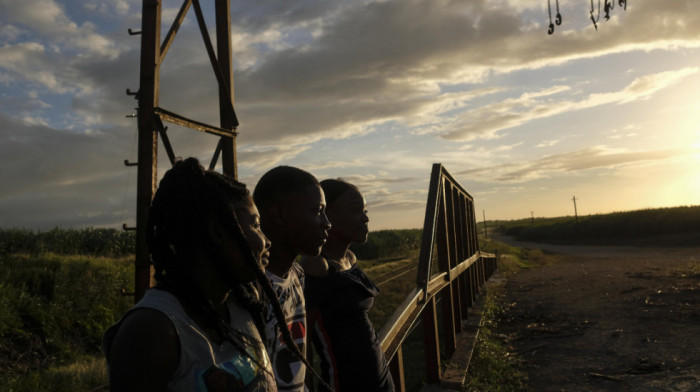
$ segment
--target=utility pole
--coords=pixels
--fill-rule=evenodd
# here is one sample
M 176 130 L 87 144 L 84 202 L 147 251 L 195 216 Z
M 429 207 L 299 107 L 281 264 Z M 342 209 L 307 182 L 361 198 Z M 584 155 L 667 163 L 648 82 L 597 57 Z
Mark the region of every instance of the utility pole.
M 574 194 L 572 201 L 573 200 L 575 212 L 575 219 L 576 223 L 578 223 L 577 208 L 576 202 L 576 198 Z
M 488 238 L 487 228 L 485 214 L 485 210 L 482 210 L 483 217 L 484 227 L 485 238 Z
M 165 38 L 161 40 L 161 18 L 162 0 L 143 0 L 141 32 L 129 30 L 129 35 L 141 35 L 140 84 L 137 93 L 127 89 L 127 95 L 134 96 L 138 101 L 137 115 L 138 119 L 138 163 L 125 162 L 125 166 L 138 166 L 136 228 L 130 228 L 124 223 L 123 229 L 136 231 L 135 270 L 135 302 L 139 300 L 152 283 L 152 270 L 146 242 L 146 228 L 149 208 L 157 186 L 157 163 L 159 138 L 172 165 L 176 163 L 177 157 L 170 142 L 164 121 L 217 137 L 218 141 L 209 165 L 210 170 L 214 169 L 221 154 L 222 171 L 233 178 L 237 178 L 236 141 L 238 122 L 234 109 L 231 31 L 230 0 L 214 0 L 216 22 L 216 49 L 212 43 L 199 0 L 185 0 L 182 5 Z M 194 9 L 196 19 L 218 87 L 220 122 L 218 127 L 188 118 L 159 106 L 160 84 L 160 68 L 172 43 L 190 8 Z
M 534 213 L 535 212 L 531 211 L 531 223 L 534 227 Z

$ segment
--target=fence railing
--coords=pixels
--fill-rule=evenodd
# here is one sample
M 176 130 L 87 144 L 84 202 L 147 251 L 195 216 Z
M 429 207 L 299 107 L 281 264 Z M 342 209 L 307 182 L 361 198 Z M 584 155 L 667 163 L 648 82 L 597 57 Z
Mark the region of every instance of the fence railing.
M 484 284 L 497 267 L 495 255 L 480 252 L 477 233 L 473 198 L 447 171 L 441 164 L 435 163 L 432 169 L 415 287 L 380 330 L 379 337 L 385 355 L 389 362 L 396 389 L 400 391 L 406 391 L 402 345 L 415 325 L 421 321 L 423 325 L 426 382 L 430 384 L 440 383 L 442 373 L 441 357 L 452 357 L 457 347 L 458 336 L 463 332 L 463 321 L 468 318 L 469 312 Z M 444 351 L 441 355 L 441 346 Z

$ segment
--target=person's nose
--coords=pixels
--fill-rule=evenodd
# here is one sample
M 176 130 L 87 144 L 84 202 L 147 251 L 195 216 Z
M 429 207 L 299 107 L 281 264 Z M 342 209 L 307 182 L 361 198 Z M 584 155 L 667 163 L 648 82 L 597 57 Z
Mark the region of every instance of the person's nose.
M 322 225 L 323 229 L 327 231 L 331 229 L 331 223 L 326 214 L 325 211 L 322 214 Z
M 263 234 L 264 242 L 264 249 L 269 250 L 271 246 L 271 242 L 268 237 Z

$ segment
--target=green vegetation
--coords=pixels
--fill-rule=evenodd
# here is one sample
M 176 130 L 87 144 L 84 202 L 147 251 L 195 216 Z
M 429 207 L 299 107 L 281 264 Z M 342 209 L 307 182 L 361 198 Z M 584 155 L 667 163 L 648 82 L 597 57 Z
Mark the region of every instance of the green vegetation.
M 51 230 L 34 232 L 24 229 L 0 229 L 0 255 L 20 253 L 35 255 L 48 252 L 63 255 L 119 256 L 132 255 L 135 247 L 135 237 L 134 232 L 128 232 L 114 229 L 94 228 L 72 229 L 63 229 L 55 228 Z
M 133 304 L 133 298 L 122 295 L 122 289 L 130 291 L 133 286 L 133 261 L 128 258 L 110 258 L 81 256 L 69 256 L 46 253 L 38 256 L 17 253 L 0 256 L 0 370 L 0 391 L 33 391 L 42 390 L 65 391 L 88 390 L 106 383 L 105 367 L 101 352 L 101 339 L 105 329 L 116 321 Z
M 105 329 L 116 321 L 132 304 L 134 298 L 121 293 L 133 289 L 133 232 L 89 228 L 36 232 L 20 229 L 0 230 L 0 392 L 48 390 L 57 391 L 85 391 L 105 385 L 107 381 L 100 343 Z M 700 233 L 700 207 L 680 207 L 671 209 L 647 210 L 579 218 L 577 225 L 572 217 L 543 219 L 496 222 L 500 230 L 530 240 L 567 241 L 625 239 L 659 234 Z M 362 267 L 382 289 L 370 315 L 378 330 L 415 285 L 417 264 L 422 230 L 384 230 L 371 233 L 366 244 L 352 245 Z M 486 301 L 485 322 L 476 347 L 465 391 L 520 391 L 525 379 L 518 367 L 519 362 L 495 332 L 506 305 L 499 302 L 498 288 L 489 290 Z M 550 263 L 553 257 L 536 250 L 513 248 L 496 241 L 483 241 L 480 246 L 481 250 L 499 255 L 499 272 L 506 277 L 520 269 Z M 409 370 L 411 376 L 420 381 L 422 368 Z M 420 359 L 423 349 L 417 346 L 415 356 Z
M 498 302 L 498 293 L 491 290 L 486 298 L 482 315 L 484 322 L 480 329 L 463 390 L 469 392 L 514 392 L 527 390 L 527 374 L 520 369 L 520 360 L 517 356 L 510 352 L 503 340 L 495 331 L 499 314 L 504 309 Z
M 540 218 L 489 222 L 489 227 L 495 227 L 501 232 L 522 241 L 557 243 L 571 243 L 604 244 L 625 243 L 641 245 L 647 244 L 677 246 L 697 245 L 700 237 L 700 206 L 686 206 L 670 208 L 650 209 L 606 214 L 574 217 Z
M 522 359 L 515 353 L 511 352 L 503 337 L 497 333 L 500 322 L 507 318 L 509 304 L 505 303 L 502 283 L 491 282 L 488 286 L 482 312 L 482 323 L 471 360 L 463 390 L 467 392 L 515 392 L 528 391 L 527 382 L 527 375 L 521 368 Z M 497 254 L 499 258 L 499 273 L 504 279 L 522 269 L 555 263 L 554 257 L 546 254 L 539 250 L 534 250 L 511 247 L 498 241 L 483 241 L 479 247 L 484 251 Z
M 382 230 L 371 232 L 366 243 L 362 244 L 352 244 L 351 249 L 359 259 L 367 260 L 391 257 L 407 254 L 409 252 L 420 248 L 422 233 L 422 229 L 405 229 L 403 230 Z
M 107 381 L 105 364 L 101 350 L 101 338 L 106 328 L 116 322 L 133 303 L 133 297 L 122 294 L 133 289 L 133 261 L 134 233 L 108 229 L 56 229 L 39 232 L 21 229 L 0 229 L 0 335 L 0 392 L 46 391 L 87 391 L 105 385 Z M 388 277 L 398 268 L 411 269 L 416 263 L 415 253 L 420 243 L 421 230 L 401 230 L 372 232 L 369 243 L 361 245 L 357 253 L 375 259 L 363 263 L 377 278 Z M 391 304 L 403 300 L 407 292 L 401 291 L 400 286 L 415 281 L 415 268 L 399 278 L 386 283 L 382 287 L 384 303 L 375 309 L 383 309 L 383 318 L 377 317 L 380 323 L 388 317 L 396 306 Z M 374 255 L 398 255 L 402 255 L 377 259 Z

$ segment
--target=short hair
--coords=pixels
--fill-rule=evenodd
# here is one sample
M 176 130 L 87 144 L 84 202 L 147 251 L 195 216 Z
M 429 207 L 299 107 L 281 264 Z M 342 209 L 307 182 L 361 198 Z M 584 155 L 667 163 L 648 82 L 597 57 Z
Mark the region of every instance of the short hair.
M 318 180 L 311 174 L 301 169 L 290 166 L 277 166 L 264 174 L 257 183 L 253 193 L 253 198 L 257 206 L 261 211 L 266 210 L 268 206 L 282 197 L 291 193 L 301 190 L 310 185 L 320 186 Z
M 322 187 L 325 197 L 327 207 L 331 206 L 334 202 L 339 197 L 349 190 L 356 190 L 359 194 L 359 188 L 353 184 L 350 183 L 341 178 L 335 179 L 327 179 L 320 182 L 320 186 Z

